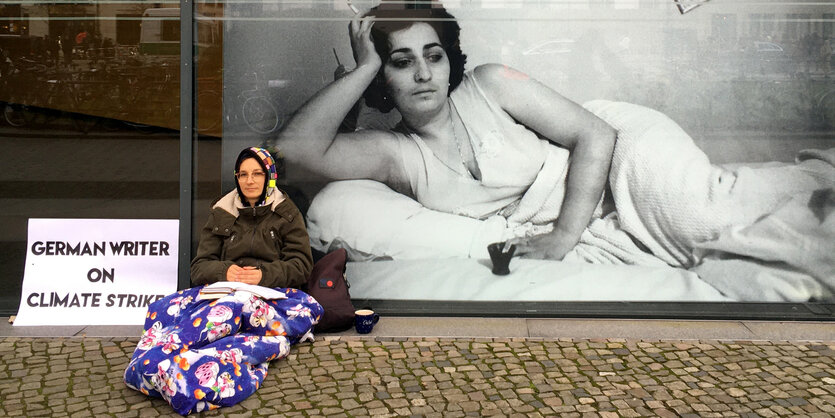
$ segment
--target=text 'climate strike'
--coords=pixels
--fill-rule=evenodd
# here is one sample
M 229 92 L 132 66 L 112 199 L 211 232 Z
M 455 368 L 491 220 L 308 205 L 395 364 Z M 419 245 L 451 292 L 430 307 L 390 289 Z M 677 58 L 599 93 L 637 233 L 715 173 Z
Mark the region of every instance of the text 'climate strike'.
M 98 307 L 102 306 L 109 307 L 144 308 L 148 307 L 151 303 L 162 298 L 166 295 L 138 294 L 108 294 L 103 302 L 101 293 L 71 293 L 59 294 L 55 292 L 49 293 L 32 293 L 26 298 L 27 304 L 31 307 Z

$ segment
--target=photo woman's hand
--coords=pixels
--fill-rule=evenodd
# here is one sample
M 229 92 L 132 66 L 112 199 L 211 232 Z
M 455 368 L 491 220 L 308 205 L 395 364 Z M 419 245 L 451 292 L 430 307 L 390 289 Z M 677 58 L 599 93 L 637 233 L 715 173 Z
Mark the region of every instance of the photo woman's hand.
M 505 247 L 509 247 L 511 244 L 516 246 L 515 254 L 524 258 L 558 260 L 562 260 L 568 252 L 572 250 L 577 243 L 575 240 L 569 240 L 564 236 L 554 231 L 548 233 L 534 236 L 529 238 L 520 238 L 509 240 Z
M 351 22 L 349 26 L 350 39 L 354 57 L 358 68 L 364 66 L 368 66 L 375 72 L 381 67 L 382 61 L 374 46 L 371 36 L 371 29 L 374 23 L 371 17 L 361 17 L 357 16 Z

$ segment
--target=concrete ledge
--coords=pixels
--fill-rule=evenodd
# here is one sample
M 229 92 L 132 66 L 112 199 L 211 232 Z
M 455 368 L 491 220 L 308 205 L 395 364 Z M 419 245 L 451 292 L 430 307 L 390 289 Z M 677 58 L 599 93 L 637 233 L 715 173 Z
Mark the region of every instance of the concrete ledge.
M 581 319 L 555 319 L 428 317 L 383 317 L 369 336 L 381 337 L 464 337 L 556 339 L 561 338 L 584 339 L 608 339 L 617 338 L 635 340 L 702 340 L 835 341 L 835 322 L 778 322 L 756 321 L 705 321 L 659 320 Z M 352 329 L 341 333 L 321 335 L 360 336 Z
M 347 337 L 480 338 L 520 338 L 551 339 L 563 338 L 584 339 L 677 340 L 742 340 L 789 341 L 835 341 L 835 322 L 713 321 L 649 320 L 484 318 L 462 317 L 383 317 L 370 334 L 359 334 L 353 329 L 338 333 L 317 334 L 318 337 Z M 0 337 L 139 337 L 142 332 L 142 326 L 55 326 L 15 327 L 8 323 L 8 318 L 2 318 L 0 325 Z
M 529 335 L 526 319 L 518 318 L 479 318 L 457 317 L 382 317 L 369 336 L 392 337 L 481 337 L 492 338 L 515 337 L 528 337 Z M 354 328 L 340 333 L 326 334 L 319 334 L 324 336 L 331 335 L 341 335 L 360 336 Z
M 143 330 L 141 325 L 109 326 L 14 326 L 9 322 L 8 317 L 0 317 L 0 338 L 5 337 L 43 337 L 47 338 L 60 337 L 137 337 L 141 335 Z

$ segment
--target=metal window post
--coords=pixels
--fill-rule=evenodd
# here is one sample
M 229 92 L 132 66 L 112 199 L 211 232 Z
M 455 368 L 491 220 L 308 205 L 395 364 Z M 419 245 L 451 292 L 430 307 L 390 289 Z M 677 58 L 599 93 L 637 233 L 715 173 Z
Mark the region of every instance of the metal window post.
M 192 0 L 180 0 L 180 135 L 179 220 L 178 289 L 190 287 L 190 274 L 192 210 L 193 134 L 193 97 L 194 93 L 193 46 L 193 23 L 194 17 Z

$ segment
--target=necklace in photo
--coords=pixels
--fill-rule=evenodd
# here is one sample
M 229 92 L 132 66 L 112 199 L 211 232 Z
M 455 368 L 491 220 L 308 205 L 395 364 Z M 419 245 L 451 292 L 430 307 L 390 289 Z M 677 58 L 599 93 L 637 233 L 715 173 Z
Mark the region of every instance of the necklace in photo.
M 453 135 L 453 140 L 455 143 L 458 152 L 459 160 L 461 164 L 463 171 L 458 173 L 464 177 L 473 178 L 473 176 L 466 164 L 464 154 L 461 147 L 461 142 L 458 137 L 455 124 L 453 119 L 452 114 L 454 110 L 454 106 L 451 100 L 448 100 L 449 106 L 449 111 L 448 116 Z
M 458 160 L 458 164 L 451 163 L 451 159 L 445 159 L 440 157 L 418 133 L 414 131 L 405 123 L 401 124 L 408 134 L 414 138 L 416 142 L 424 144 L 424 145 L 433 156 L 444 166 L 462 178 L 469 179 L 475 179 L 465 164 L 464 157 L 452 117 L 452 104 L 449 100 L 450 106 L 448 116 L 453 135 L 452 139 L 455 143 L 458 155 L 457 158 L 451 158 Z M 458 165 L 461 167 L 454 167 L 454 165 Z M 449 155 L 451 152 L 447 152 Z

